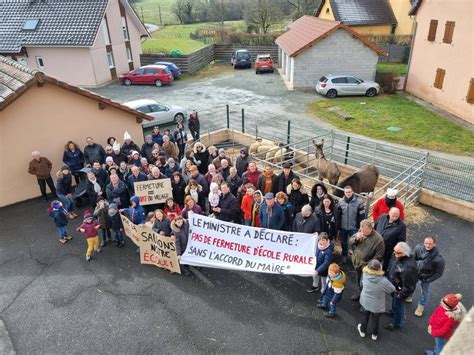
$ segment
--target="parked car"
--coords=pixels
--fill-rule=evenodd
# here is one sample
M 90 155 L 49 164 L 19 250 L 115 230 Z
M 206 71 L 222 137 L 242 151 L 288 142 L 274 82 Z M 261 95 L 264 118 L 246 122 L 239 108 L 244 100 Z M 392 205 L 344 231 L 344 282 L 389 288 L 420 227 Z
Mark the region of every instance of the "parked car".
M 119 80 L 121 84 L 129 86 L 133 84 L 152 84 L 158 87 L 165 85 L 169 85 L 173 80 L 173 76 L 170 70 L 166 66 L 162 65 L 150 65 L 146 66 L 143 66 L 130 72 L 124 74 L 119 77 Z
M 174 79 L 178 79 L 182 74 L 180 68 L 176 65 L 174 63 L 168 62 L 155 62 L 154 65 L 163 65 L 167 67 L 171 72 L 173 76 Z
M 379 84 L 373 81 L 364 80 L 348 75 L 327 75 L 320 78 L 315 88 L 317 93 L 318 93 L 332 99 L 338 96 L 361 95 L 365 95 L 369 97 L 372 97 L 378 94 L 380 90 Z
M 153 117 L 155 119 L 152 121 L 145 121 L 141 124 L 144 128 L 153 127 L 153 126 L 172 122 L 176 123 L 180 121 L 184 121 L 187 116 L 186 110 L 183 107 L 162 104 L 150 99 L 142 99 L 124 103 L 125 106 L 135 109 L 148 115 Z
M 273 63 L 273 61 L 270 55 L 271 54 L 264 54 L 262 55 L 257 55 L 256 61 L 255 64 L 255 68 L 256 74 L 258 74 L 265 71 L 268 71 L 272 73 L 274 72 Z
M 235 69 L 239 67 L 247 68 L 251 69 L 251 56 L 249 52 L 246 50 L 242 49 L 240 50 L 236 50 L 232 55 L 231 60 L 231 64 L 234 68 Z

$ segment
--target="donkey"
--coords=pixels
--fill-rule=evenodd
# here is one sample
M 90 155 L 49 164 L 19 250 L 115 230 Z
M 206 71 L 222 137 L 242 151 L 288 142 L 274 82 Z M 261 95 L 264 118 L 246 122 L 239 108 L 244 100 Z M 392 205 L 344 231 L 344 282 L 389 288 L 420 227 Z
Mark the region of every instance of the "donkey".
M 346 186 L 352 186 L 354 193 L 360 193 L 364 192 L 366 193 L 373 192 L 377 183 L 379 176 L 379 171 L 377 167 L 373 165 L 365 165 L 358 171 L 348 176 L 341 181 L 337 186 L 342 189 Z M 338 197 L 343 197 L 344 191 L 337 189 L 334 191 L 334 195 Z
M 315 151 L 316 161 L 316 167 L 318 171 L 319 179 L 322 182 L 324 177 L 328 180 L 331 185 L 337 185 L 341 172 L 338 166 L 335 162 L 329 161 L 325 158 L 323 151 L 324 139 L 322 139 L 320 144 L 316 143 L 313 139 L 313 143 L 316 149 Z

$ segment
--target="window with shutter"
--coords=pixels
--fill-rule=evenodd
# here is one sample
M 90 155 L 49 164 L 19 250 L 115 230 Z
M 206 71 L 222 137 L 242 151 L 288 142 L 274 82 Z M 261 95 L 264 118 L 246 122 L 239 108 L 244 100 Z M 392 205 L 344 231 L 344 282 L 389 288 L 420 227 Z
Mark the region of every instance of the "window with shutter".
M 469 86 L 467 95 L 466 100 L 469 103 L 474 103 L 474 78 L 471 78 Z
M 433 20 L 433 18 L 430 22 L 430 24 L 428 36 L 428 41 L 434 41 L 436 37 L 437 26 L 438 24 L 438 20 Z
M 445 25 L 445 31 L 444 35 L 443 42 L 448 44 L 452 43 L 453 34 L 455 25 L 455 22 L 453 21 L 447 21 Z
M 440 89 L 442 89 L 445 75 L 445 70 L 443 69 L 438 68 L 436 72 L 436 75 L 434 83 L 434 87 Z

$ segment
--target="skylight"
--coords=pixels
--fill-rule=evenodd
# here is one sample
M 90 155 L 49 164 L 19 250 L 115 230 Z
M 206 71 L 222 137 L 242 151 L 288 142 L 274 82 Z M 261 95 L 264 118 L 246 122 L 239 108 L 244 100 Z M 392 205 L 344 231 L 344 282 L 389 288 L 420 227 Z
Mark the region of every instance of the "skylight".
M 33 31 L 36 30 L 37 26 L 39 22 L 39 19 L 26 19 L 23 25 L 23 30 Z

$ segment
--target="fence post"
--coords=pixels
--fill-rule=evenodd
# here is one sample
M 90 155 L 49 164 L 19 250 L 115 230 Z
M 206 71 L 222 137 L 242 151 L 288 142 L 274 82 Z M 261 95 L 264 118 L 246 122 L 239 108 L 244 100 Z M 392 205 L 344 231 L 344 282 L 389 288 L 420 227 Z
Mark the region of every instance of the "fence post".
M 226 109 L 227 125 L 227 129 L 231 128 L 230 127 L 230 109 L 228 104 L 226 105 Z
M 373 148 L 373 153 L 371 161 L 371 164 L 374 164 L 375 156 L 377 152 L 377 142 L 375 142 L 374 149 Z
M 289 119 L 287 122 L 287 144 L 290 144 L 290 140 L 291 126 L 291 122 Z
M 344 164 L 347 164 L 348 160 L 350 145 L 350 136 L 347 136 L 346 150 L 345 155 Z
M 242 133 L 245 133 L 245 118 L 244 109 L 243 107 L 241 111 L 242 123 Z
M 333 149 L 334 145 L 335 135 L 334 130 L 331 130 L 331 143 L 329 155 L 329 159 L 332 160 Z

